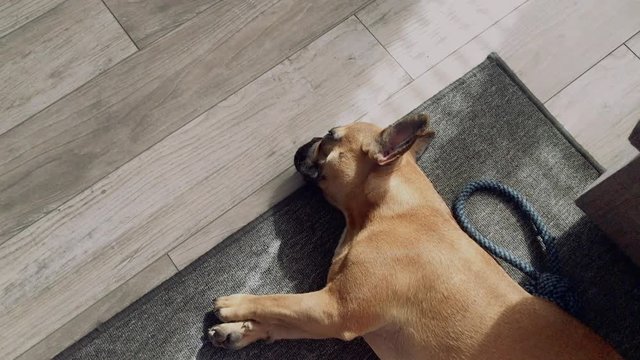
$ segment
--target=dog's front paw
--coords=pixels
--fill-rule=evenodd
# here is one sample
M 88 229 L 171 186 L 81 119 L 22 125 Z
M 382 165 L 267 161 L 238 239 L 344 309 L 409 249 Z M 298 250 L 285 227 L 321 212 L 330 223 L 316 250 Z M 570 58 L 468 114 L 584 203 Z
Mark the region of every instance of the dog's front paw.
M 220 324 L 213 327 L 208 331 L 208 335 L 211 342 L 214 346 L 235 350 L 241 349 L 249 344 L 261 339 L 265 339 L 267 335 L 266 331 L 261 330 L 261 326 L 255 322 L 251 321 L 245 321 L 243 322 L 236 322 Z
M 255 310 L 252 304 L 252 300 L 257 296 L 242 294 L 234 295 L 216 298 L 213 302 L 213 308 L 216 315 L 219 319 L 225 322 L 238 321 L 251 319 L 255 319 Z

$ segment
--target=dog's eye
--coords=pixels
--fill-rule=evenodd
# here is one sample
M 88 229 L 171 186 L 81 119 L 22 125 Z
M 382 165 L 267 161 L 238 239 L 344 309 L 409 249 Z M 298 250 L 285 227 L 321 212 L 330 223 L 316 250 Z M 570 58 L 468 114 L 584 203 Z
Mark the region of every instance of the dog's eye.
M 336 128 L 333 128 L 329 130 L 325 136 L 326 139 L 333 141 L 338 141 L 339 139 L 339 137 L 337 133 Z
M 326 137 L 329 139 L 334 140 L 336 139 L 335 134 L 335 133 L 334 129 L 331 129 L 327 132 Z

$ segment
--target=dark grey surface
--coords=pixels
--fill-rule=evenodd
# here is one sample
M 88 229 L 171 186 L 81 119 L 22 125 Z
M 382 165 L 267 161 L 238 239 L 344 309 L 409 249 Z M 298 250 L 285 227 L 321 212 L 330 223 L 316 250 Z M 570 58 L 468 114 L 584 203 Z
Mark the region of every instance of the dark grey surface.
M 437 135 L 430 148 L 419 162 L 448 204 L 467 182 L 480 178 L 495 178 L 522 192 L 534 205 L 558 237 L 562 260 L 586 308 L 581 319 L 610 341 L 629 359 L 640 358 L 640 272 L 583 215 L 572 200 L 598 176 L 598 171 L 570 143 L 510 76 L 497 59 L 489 59 L 419 107 L 416 111 L 426 111 L 431 115 Z M 320 288 L 323 284 L 333 251 L 343 227 L 341 216 L 324 202 L 316 190 L 306 187 L 300 190 L 207 253 L 193 264 L 167 281 L 58 356 L 57 359 L 365 359 L 376 357 L 361 339 L 347 344 L 338 340 L 315 341 L 284 341 L 269 345 L 256 344 L 237 352 L 214 348 L 202 340 L 203 330 L 215 321 L 208 312 L 213 297 L 235 293 L 253 293 L 304 292 Z M 514 218 L 510 208 L 484 194 L 473 197 L 467 208 L 470 217 L 486 235 L 524 257 L 536 259 L 539 254 L 528 228 Z M 521 276 L 508 269 L 511 275 L 521 281 Z

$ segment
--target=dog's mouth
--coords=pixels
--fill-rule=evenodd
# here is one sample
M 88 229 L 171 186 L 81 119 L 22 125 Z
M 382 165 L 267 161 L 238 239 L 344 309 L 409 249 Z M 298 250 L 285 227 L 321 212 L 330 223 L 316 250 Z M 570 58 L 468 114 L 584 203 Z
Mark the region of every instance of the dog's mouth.
M 321 168 L 315 159 L 318 149 L 318 147 L 323 138 L 316 137 L 299 148 L 296 152 L 294 158 L 294 164 L 296 169 L 303 177 L 307 182 L 317 182 L 321 175 Z

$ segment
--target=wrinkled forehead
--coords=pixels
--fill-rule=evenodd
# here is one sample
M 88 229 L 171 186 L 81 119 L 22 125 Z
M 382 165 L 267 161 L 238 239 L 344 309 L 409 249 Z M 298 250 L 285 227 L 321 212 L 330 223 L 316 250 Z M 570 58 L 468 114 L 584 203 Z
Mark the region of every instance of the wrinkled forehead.
M 375 138 L 379 134 L 382 129 L 375 125 L 370 123 L 365 123 L 359 122 L 341 126 L 335 127 L 328 131 L 334 139 L 349 143 L 361 143 Z

